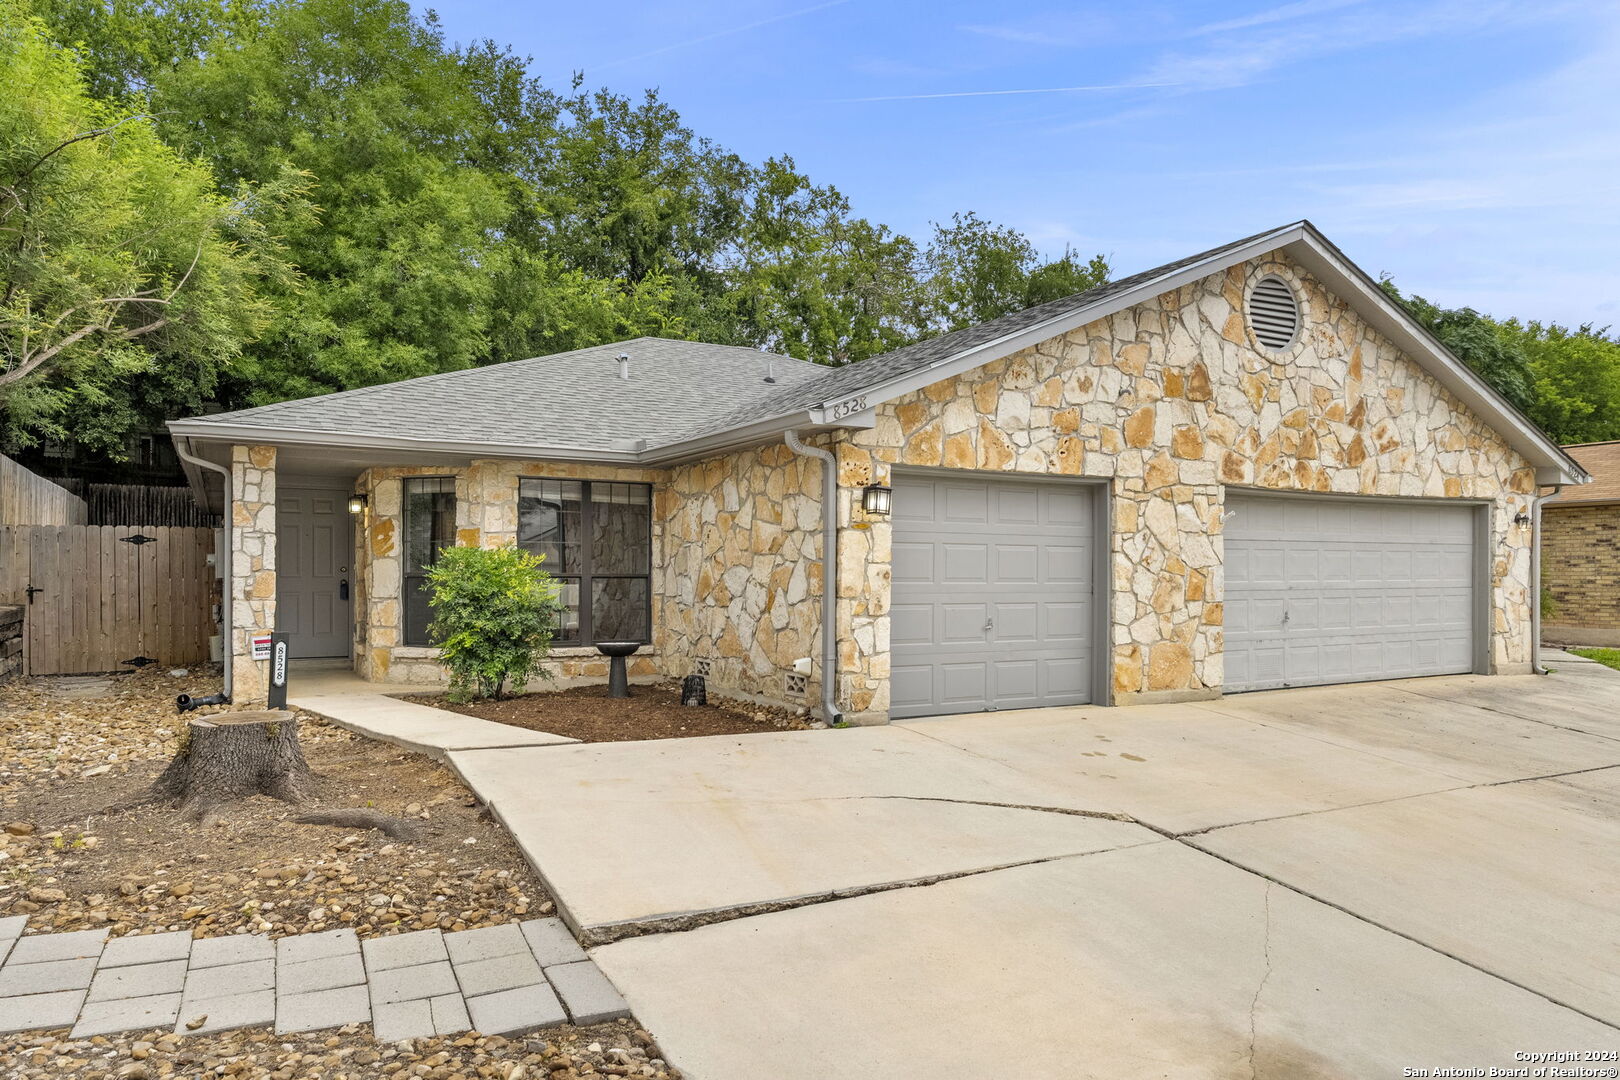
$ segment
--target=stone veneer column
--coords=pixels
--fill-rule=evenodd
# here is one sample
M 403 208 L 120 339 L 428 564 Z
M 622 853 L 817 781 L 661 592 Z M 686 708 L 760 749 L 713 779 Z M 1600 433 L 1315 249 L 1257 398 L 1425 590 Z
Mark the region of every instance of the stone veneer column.
M 266 702 L 269 662 L 252 660 L 252 637 L 273 631 L 276 621 L 276 447 L 234 445 L 231 450 L 232 592 L 232 638 L 229 661 L 232 665 L 233 701 L 242 705 Z

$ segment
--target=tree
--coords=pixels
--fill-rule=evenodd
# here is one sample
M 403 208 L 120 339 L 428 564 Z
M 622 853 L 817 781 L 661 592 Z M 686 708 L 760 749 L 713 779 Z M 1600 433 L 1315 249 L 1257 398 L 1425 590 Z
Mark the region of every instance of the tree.
M 1059 259 L 1040 264 L 1033 244 L 1013 228 L 995 226 L 970 212 L 954 214 L 950 224 L 936 224 L 934 237 L 925 253 L 923 267 L 927 329 L 944 333 L 980 323 L 1048 301 L 1073 295 L 1108 281 L 1110 267 L 1101 254 L 1082 264 L 1070 249 Z
M 242 185 L 233 199 L 221 195 L 207 166 L 183 158 L 162 142 L 149 115 L 90 98 L 84 89 L 75 52 L 50 45 L 43 25 L 11 0 L 0 0 L 0 66 L 8 73 L 8 92 L 0 97 L 0 402 L 7 445 L 27 446 L 44 437 L 67 437 L 119 456 L 126 436 L 148 410 L 200 406 L 221 370 L 265 324 L 269 314 L 256 289 L 267 280 L 291 284 L 292 277 L 260 219 L 267 209 L 297 206 L 299 178 L 282 173 L 266 185 Z
M 500 698 L 507 686 L 520 693 L 533 674 L 550 675 L 542 665 L 555 630 L 559 608 L 560 586 L 542 568 L 543 559 L 512 546 L 483 548 L 457 547 L 443 549 L 427 574 L 433 618 L 429 628 L 431 640 L 440 649 L 440 660 L 451 673 L 450 694 L 460 701 L 471 695 Z
M 496 286 L 511 258 L 500 231 L 511 217 L 507 191 L 469 157 L 487 114 L 434 22 L 414 20 L 406 3 L 389 0 L 311 0 L 273 7 L 255 36 L 215 41 L 200 60 L 186 62 L 156 80 L 154 99 L 173 142 L 207 159 L 221 176 L 233 181 L 260 181 L 291 167 L 312 174 L 320 215 L 278 221 L 290 256 L 303 272 L 300 286 L 272 292 L 275 320 L 233 369 L 233 396 L 248 403 L 261 403 L 465 368 L 488 358 Z
M 1470 308 L 1443 309 L 1419 296 L 1404 296 L 1392 282 L 1386 279 L 1381 284 L 1385 292 L 1402 305 L 1414 319 L 1429 330 L 1455 355 L 1519 410 L 1528 413 L 1533 410 L 1534 380 L 1527 357 L 1517 341 L 1499 334 L 1494 321 Z
M 1563 444 L 1620 439 L 1620 343 L 1605 330 L 1586 326 L 1573 330 L 1561 326 L 1509 320 L 1499 326 L 1499 333 L 1518 344 L 1527 357 L 1534 381 L 1533 419 Z
M 141 95 L 150 89 L 155 76 L 201 54 L 205 46 L 219 34 L 249 35 L 263 16 L 265 0 L 37 0 L 33 0 L 33 9 L 49 28 L 53 44 L 78 50 L 86 89 L 95 98 L 114 100 Z

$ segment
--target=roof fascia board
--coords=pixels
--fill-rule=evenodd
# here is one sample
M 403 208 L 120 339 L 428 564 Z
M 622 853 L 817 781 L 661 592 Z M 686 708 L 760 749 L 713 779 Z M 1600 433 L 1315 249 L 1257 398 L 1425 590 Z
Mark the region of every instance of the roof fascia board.
M 1364 272 L 1319 234 L 1307 230 L 1289 249 L 1289 256 L 1330 285 L 1379 331 L 1416 358 L 1434 361 L 1422 365 L 1466 405 L 1484 418 L 1536 467 L 1538 483 L 1580 484 L 1589 482 L 1589 476 L 1567 453 L 1474 373 L 1392 299 Z M 1559 478 L 1542 480 L 1544 474 Z
M 876 409 L 867 409 L 850 415 L 835 422 L 825 419 L 819 411 L 798 411 L 756 422 L 745 426 L 660 446 L 647 451 L 646 460 L 648 464 L 675 465 L 758 443 L 784 435 L 787 430 L 809 430 L 814 432 L 846 428 L 872 429 L 876 424 Z
M 1306 235 L 1303 225 L 1292 225 L 1261 237 L 1245 245 L 1179 269 L 1134 288 L 975 347 L 933 365 L 879 384 L 842 400 L 823 402 L 814 411 L 829 418 L 863 398 L 868 409 L 1035 345 L 1192 282 L 1198 281 L 1229 266 L 1286 246 Z
M 635 449 L 603 449 L 567 446 L 532 446 L 515 444 L 417 439 L 398 436 L 371 436 L 355 433 L 341 433 L 189 421 L 171 421 L 168 426 L 172 435 L 197 440 L 242 444 L 266 444 L 385 450 L 406 448 L 417 451 L 472 456 L 637 464 L 642 462 L 642 454 Z

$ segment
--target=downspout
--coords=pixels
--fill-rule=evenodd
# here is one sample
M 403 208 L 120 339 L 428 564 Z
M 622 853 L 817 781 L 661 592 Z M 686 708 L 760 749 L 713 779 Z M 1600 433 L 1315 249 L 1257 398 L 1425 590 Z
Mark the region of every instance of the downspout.
M 226 701 L 230 700 L 233 687 L 233 654 L 234 650 L 232 581 L 234 554 L 231 469 L 206 460 L 190 452 L 191 444 L 189 436 L 174 440 L 177 455 L 185 462 L 221 474 L 223 486 L 222 524 L 222 550 L 217 557 L 222 560 L 221 628 L 223 647 L 223 695 Z
M 1542 589 L 1541 582 L 1542 512 L 1542 503 L 1560 493 L 1564 484 L 1552 485 L 1553 490 L 1547 494 L 1536 494 L 1532 499 L 1531 524 L 1533 532 L 1531 579 L 1531 626 L 1532 636 L 1530 657 L 1532 673 L 1540 675 L 1550 674 L 1540 663 L 1541 610 Z
M 790 429 L 785 432 L 785 444 L 797 455 L 818 459 L 822 462 L 823 483 L 822 488 L 823 546 L 822 568 L 823 586 L 821 629 L 822 646 L 821 685 L 824 720 L 830 727 L 842 721 L 842 714 L 836 703 L 837 649 L 837 530 L 838 515 L 836 457 L 827 450 L 807 446 L 800 441 L 796 431 Z

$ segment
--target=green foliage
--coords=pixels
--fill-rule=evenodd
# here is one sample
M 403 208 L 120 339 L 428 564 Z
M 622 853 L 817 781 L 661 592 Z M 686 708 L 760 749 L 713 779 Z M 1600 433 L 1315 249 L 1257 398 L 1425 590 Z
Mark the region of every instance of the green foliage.
M 1546 619 L 1556 618 L 1560 608 L 1557 598 L 1550 586 L 1544 585 L 1540 589 L 1539 610 L 1541 618 Z
M 1518 343 L 1528 358 L 1534 381 L 1535 400 L 1530 415 L 1563 444 L 1620 439 L 1620 340 L 1588 325 L 1572 330 L 1557 325 L 1523 324 L 1511 319 L 1499 326 L 1499 334 Z
M 1456 355 L 1559 443 L 1566 444 L 1620 439 L 1620 340 L 1588 324 L 1573 330 L 1554 324 L 1522 323 L 1515 319 L 1497 321 L 1470 309 L 1444 310 L 1420 297 L 1404 295 L 1387 279 L 1381 286 Z
M 1533 399 L 1533 380 L 1528 359 L 1518 343 L 1499 334 L 1495 322 L 1470 308 L 1443 309 L 1419 296 L 1405 296 L 1387 279 L 1382 284 L 1385 292 L 1404 306 L 1408 312 L 1454 354 L 1522 412 L 1530 412 Z
M 256 0 L 33 0 L 33 8 L 50 28 L 53 43 L 77 49 L 83 59 L 82 72 L 88 92 L 96 98 L 115 99 L 141 94 L 150 88 L 154 76 L 199 53 L 217 33 L 250 34 L 262 15 L 264 4 Z
M 197 411 L 204 399 L 239 407 L 577 348 L 645 334 L 763 347 L 831 365 L 857 361 L 928 336 L 1086 288 L 1107 278 L 1107 262 L 1068 254 L 1043 266 L 1025 237 L 967 213 L 938 228 L 927 247 L 857 214 L 837 189 L 813 183 L 784 155 L 754 164 L 694 133 L 659 96 L 551 90 L 527 73 L 527 61 L 492 41 L 451 47 L 430 12 L 418 17 L 403 0 L 28 0 L 62 56 L 77 45 L 91 94 L 159 118 L 139 125 L 190 157 L 200 206 L 230 207 L 219 234 L 252 254 L 273 236 L 297 275 L 257 270 L 237 296 L 233 339 L 165 353 L 116 400 L 109 389 L 83 397 L 99 411 L 96 443 L 112 452 L 124 433 L 167 416 Z M 13 442 L 51 433 L 49 409 L 11 405 Z
M 429 629 L 431 641 L 440 648 L 440 660 L 451 673 L 451 695 L 458 701 L 472 696 L 500 698 L 507 686 L 519 693 L 534 674 L 550 677 L 543 665 L 555 629 L 559 607 L 559 587 L 542 567 L 542 558 L 511 546 L 493 548 L 455 547 L 443 549 L 427 575 L 434 617 Z
M 44 437 L 67 437 L 117 457 L 127 431 L 145 414 L 197 410 L 211 395 L 219 372 L 266 323 L 271 313 L 256 292 L 266 282 L 295 280 L 261 219 L 272 208 L 279 214 L 299 205 L 301 178 L 281 171 L 262 184 L 241 184 L 232 199 L 220 194 L 208 166 L 182 157 L 162 142 L 149 115 L 90 97 L 84 90 L 76 53 L 50 45 L 43 25 L 12 0 L 0 0 L 0 63 L 9 83 L 0 101 L 0 336 L 0 436 L 10 445 L 29 445 Z

